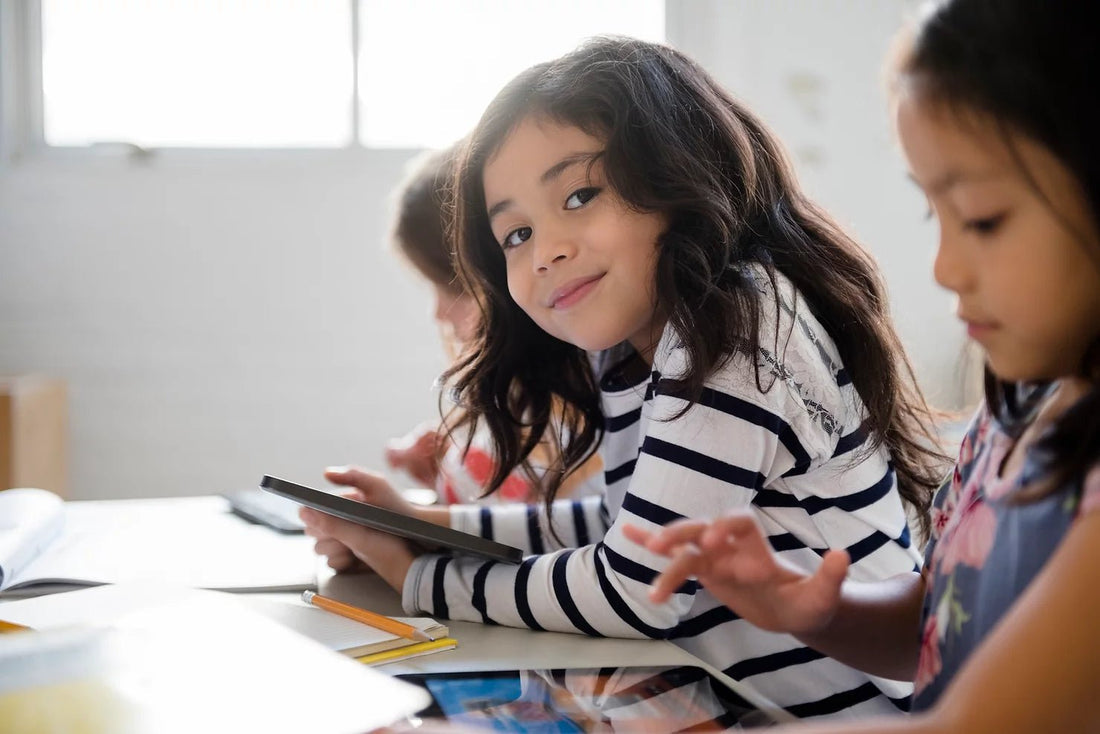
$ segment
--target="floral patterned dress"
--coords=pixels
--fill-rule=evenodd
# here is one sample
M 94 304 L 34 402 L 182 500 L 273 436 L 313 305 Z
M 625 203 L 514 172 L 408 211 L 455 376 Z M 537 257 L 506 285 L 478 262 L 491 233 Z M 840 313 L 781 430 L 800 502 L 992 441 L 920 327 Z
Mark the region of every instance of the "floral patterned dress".
M 1011 502 L 1011 495 L 1039 479 L 1039 468 L 1030 453 L 1016 478 L 1001 478 L 1000 470 L 1015 441 L 983 404 L 963 440 L 952 478 L 940 489 L 934 502 L 932 535 L 926 550 L 925 570 L 928 583 L 924 604 L 921 651 L 915 682 L 913 711 L 929 709 L 949 685 L 963 664 L 1044 567 L 1080 514 L 1100 509 L 1100 468 L 1092 469 L 1083 482 L 1078 480 L 1034 502 Z

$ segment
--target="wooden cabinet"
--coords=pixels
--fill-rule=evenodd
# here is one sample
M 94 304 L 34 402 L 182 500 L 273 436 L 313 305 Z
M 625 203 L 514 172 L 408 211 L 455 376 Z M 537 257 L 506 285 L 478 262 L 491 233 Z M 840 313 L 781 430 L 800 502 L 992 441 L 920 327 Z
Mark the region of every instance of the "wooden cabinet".
M 63 497 L 68 495 L 67 396 L 65 383 L 61 380 L 35 375 L 0 376 L 0 490 L 15 487 L 37 487 L 51 491 Z

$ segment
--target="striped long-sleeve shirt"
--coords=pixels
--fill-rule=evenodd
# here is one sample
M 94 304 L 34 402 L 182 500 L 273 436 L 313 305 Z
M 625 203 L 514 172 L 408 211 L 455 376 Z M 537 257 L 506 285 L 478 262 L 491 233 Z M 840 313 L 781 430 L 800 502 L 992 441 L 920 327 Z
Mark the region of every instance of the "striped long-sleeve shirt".
M 623 538 L 623 523 L 655 528 L 679 518 L 713 518 L 738 508 L 753 507 L 775 550 L 788 562 L 809 572 L 828 548 L 844 548 L 852 556 L 851 579 L 872 580 L 919 569 L 920 556 L 912 544 L 887 450 L 868 451 L 860 427 L 866 412 L 829 337 L 797 295 L 781 276 L 779 309 L 768 280 L 758 277 L 762 296 L 761 350 L 755 355 L 737 354 L 709 376 L 701 399 L 689 407 L 668 388 L 668 379 L 683 373 L 686 355 L 671 327 L 666 328 L 649 369 L 635 355 L 623 362 L 610 353 L 598 356 L 606 431 L 601 448 L 606 480 L 605 496 L 554 502 L 549 518 L 539 506 L 452 507 L 452 527 L 520 547 L 530 554 L 519 566 L 428 554 L 415 561 L 404 583 L 403 600 L 407 613 L 601 636 L 669 639 L 799 716 L 864 715 L 893 711 L 912 689 L 908 684 L 870 677 L 804 646 L 792 636 L 763 631 L 741 619 L 695 582 L 687 582 L 668 603 L 656 605 L 648 599 L 649 584 L 668 562 Z M 562 542 L 546 530 L 552 522 Z

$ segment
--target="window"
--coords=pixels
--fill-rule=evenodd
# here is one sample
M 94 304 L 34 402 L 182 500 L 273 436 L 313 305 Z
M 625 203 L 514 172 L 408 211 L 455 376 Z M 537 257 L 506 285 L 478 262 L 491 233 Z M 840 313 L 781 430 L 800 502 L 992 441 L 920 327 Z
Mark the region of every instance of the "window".
M 178 146 L 339 146 L 352 140 L 348 111 L 352 102 L 350 8 L 339 0 L 257 0 L 238 2 L 202 0 L 42 0 L 42 80 L 44 140 L 50 145 L 71 146 L 106 141 L 125 141 L 145 147 Z
M 41 140 L 49 146 L 83 146 L 105 142 L 129 143 L 143 147 L 418 147 L 439 147 L 467 133 L 498 88 L 522 69 L 565 52 L 590 35 L 613 33 L 663 41 L 666 14 L 662 0 L 555 0 L 551 2 L 485 0 L 40 0 Z
M 361 106 L 361 142 L 370 147 L 408 147 L 427 140 L 436 148 L 460 137 L 474 127 L 483 109 L 507 81 L 529 66 L 561 55 L 592 35 L 612 33 L 663 42 L 665 35 L 664 3 L 651 0 L 466 0 L 462 2 L 363 0 L 360 15 L 359 83 Z

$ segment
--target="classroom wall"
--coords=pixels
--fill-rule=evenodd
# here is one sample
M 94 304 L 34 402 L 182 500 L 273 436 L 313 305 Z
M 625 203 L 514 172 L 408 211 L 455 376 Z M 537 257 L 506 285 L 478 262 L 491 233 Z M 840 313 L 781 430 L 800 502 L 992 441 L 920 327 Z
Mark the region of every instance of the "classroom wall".
M 72 496 L 89 497 L 199 494 L 252 485 L 265 473 L 314 481 L 325 464 L 356 461 L 378 463 L 381 442 L 434 412 L 432 381 L 444 363 L 430 320 L 429 292 L 383 246 L 389 188 L 398 180 L 406 153 L 356 156 L 276 156 L 276 160 L 226 160 L 220 155 L 202 163 L 156 162 L 137 166 L 121 160 L 20 165 L 0 176 L 0 372 L 42 371 L 65 378 L 70 390 Z
M 356 461 L 381 467 L 381 443 L 435 413 L 434 378 L 445 365 L 430 316 L 429 292 L 384 246 L 389 192 L 412 151 L 171 154 L 138 161 L 112 152 L 100 157 L 25 159 L 0 167 L 0 373 L 46 372 L 69 382 L 71 497 L 96 498 L 203 494 L 252 486 L 264 472 L 317 483 L 324 465 Z M 669 37 L 753 105 L 789 144 L 807 188 L 872 249 L 886 273 L 896 317 L 925 387 L 944 405 L 962 400 L 958 376 L 959 331 L 929 273 L 935 229 L 923 221 L 924 202 L 907 180 L 893 144 L 877 75 L 886 46 L 909 4 L 900 0 L 671 1 Z
M 979 362 L 963 358 L 964 332 L 954 315 L 952 298 L 933 282 L 931 271 L 938 228 L 927 216 L 927 201 L 909 178 L 889 118 L 885 78 L 886 60 L 899 30 L 920 6 L 906 0 L 769 0 L 765 2 L 710 0 L 689 3 L 692 9 L 710 19 L 705 23 L 686 22 L 673 30 L 683 46 L 762 117 L 784 141 L 807 191 L 875 255 L 885 275 L 896 323 L 924 389 L 936 404 L 953 409 L 973 404 L 977 398 L 975 369 Z

